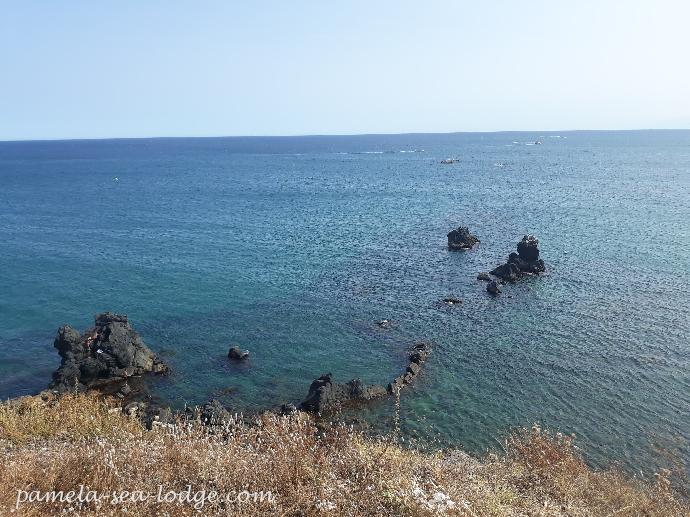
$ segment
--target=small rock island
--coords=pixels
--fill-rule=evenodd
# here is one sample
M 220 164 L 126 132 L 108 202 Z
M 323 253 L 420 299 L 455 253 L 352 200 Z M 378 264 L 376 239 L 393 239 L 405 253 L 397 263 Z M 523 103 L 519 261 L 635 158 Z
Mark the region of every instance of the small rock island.
M 447 234 L 448 242 L 448 249 L 454 251 L 471 249 L 476 244 L 481 241 L 475 235 L 471 234 L 468 227 L 461 226 L 451 231 Z
M 68 325 L 61 326 L 53 344 L 62 359 L 60 367 L 54 372 L 50 388 L 62 393 L 69 391 L 85 391 L 91 389 L 102 389 L 114 383 L 123 382 L 129 378 L 151 372 L 157 374 L 168 373 L 168 367 L 144 343 L 140 336 L 129 324 L 127 316 L 108 312 L 95 315 L 95 326 L 81 334 Z
M 525 235 L 517 246 L 517 253 L 513 252 L 509 255 L 507 262 L 497 267 L 491 271 L 491 274 L 507 282 L 514 282 L 526 275 L 537 275 L 546 271 L 545 265 L 543 260 L 539 258 L 540 252 L 538 248 L 539 242 L 537 238 L 531 235 Z

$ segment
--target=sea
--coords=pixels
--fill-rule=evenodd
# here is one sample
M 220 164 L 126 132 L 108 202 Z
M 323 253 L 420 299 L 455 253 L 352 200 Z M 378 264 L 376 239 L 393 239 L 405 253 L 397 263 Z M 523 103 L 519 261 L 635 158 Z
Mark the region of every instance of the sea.
M 426 446 L 459 447 L 474 454 L 500 449 L 511 431 L 535 425 L 574 436 L 588 462 L 650 475 L 661 466 L 689 471 L 690 449 L 690 130 L 517 132 L 336 136 L 185 138 L 0 142 L 0 397 L 5 399 L 45 390 L 60 361 L 52 339 L 64 323 L 81 330 L 93 325 L 94 314 L 107 310 L 125 314 L 147 344 L 171 365 L 171 375 L 148 380 L 151 396 L 179 408 L 216 398 L 236 412 L 250 413 L 305 399 L 311 381 L 328 371 L 340 382 L 357 377 L 368 383 L 386 384 L 405 369 L 408 348 L 421 340 L 434 347 L 424 371 L 397 401 L 386 399 L 361 412 L 368 428 L 388 432 L 399 424 L 400 439 Z M 476 276 L 504 262 L 525 234 L 536 235 L 548 273 L 505 286 L 500 297 L 491 297 Z M 466 225 L 482 242 L 466 252 L 448 251 L 446 233 Z M 231 344 L 250 351 L 250 360 L 235 364 L 226 358 Z M 452 295 L 463 302 L 452 307 L 439 301 Z M 389 329 L 376 325 L 383 318 L 393 322 Z

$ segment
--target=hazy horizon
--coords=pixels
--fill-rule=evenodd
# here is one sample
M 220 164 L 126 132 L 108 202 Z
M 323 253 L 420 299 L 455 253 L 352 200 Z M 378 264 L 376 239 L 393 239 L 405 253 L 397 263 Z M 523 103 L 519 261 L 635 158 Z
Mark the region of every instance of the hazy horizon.
M 479 134 L 522 133 L 542 133 L 547 134 L 554 133 L 601 132 L 619 132 L 690 131 L 690 127 L 660 127 L 655 128 L 605 129 L 575 129 L 545 130 L 533 129 L 470 131 L 422 132 L 417 131 L 394 133 L 338 133 L 290 134 L 240 135 L 180 135 L 158 136 L 153 135 L 147 136 L 117 136 L 62 138 L 10 139 L 0 141 L 0 143 L 25 142 L 49 142 L 72 141 L 105 140 L 145 140 L 168 139 L 241 139 L 264 138 L 268 139 L 275 138 L 313 138 L 387 136 L 423 135 L 431 136 L 436 135 Z
M 56 5 L 32 1 L 5 6 L 0 24 L 0 64 L 4 76 L 0 86 L 0 141 L 124 138 L 347 135 L 471 132 L 672 129 L 690 129 L 690 69 L 684 65 L 690 38 L 684 24 L 690 17 L 690 5 L 678 0 L 638 0 L 626 3 L 585 1 L 574 6 L 538 1 L 530 5 L 505 1 L 491 5 L 438 0 L 426 3 L 382 1 L 373 5 L 360 1 L 334 6 L 299 1 L 288 5 L 278 2 L 244 5 L 207 1 L 202 8 L 177 2 L 141 4 L 129 1 L 107 6 L 77 1 Z

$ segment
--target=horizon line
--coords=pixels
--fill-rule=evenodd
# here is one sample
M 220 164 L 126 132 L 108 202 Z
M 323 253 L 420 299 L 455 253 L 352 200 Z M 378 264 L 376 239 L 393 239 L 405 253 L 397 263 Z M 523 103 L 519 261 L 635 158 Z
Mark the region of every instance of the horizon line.
M 525 133 L 566 133 L 589 132 L 634 132 L 657 131 L 690 131 L 690 127 L 684 128 L 645 128 L 623 129 L 574 129 L 552 130 L 503 130 L 430 132 L 354 133 L 326 133 L 302 134 L 230 135 L 176 136 L 126 136 L 104 137 L 43 138 L 29 139 L 16 139 L 0 140 L 0 143 L 63 142 L 86 141 L 135 140 L 191 139 L 231 139 L 254 138 L 327 138 L 350 137 L 385 136 L 447 135 L 478 134 Z

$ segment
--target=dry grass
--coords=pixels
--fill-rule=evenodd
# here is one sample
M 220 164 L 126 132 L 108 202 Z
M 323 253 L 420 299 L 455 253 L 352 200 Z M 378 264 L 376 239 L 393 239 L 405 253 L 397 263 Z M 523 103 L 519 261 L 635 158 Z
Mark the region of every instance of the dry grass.
M 115 399 L 100 399 L 94 395 L 68 396 L 59 399 L 48 392 L 44 392 L 40 395 L 23 397 L 0 404 L 0 439 L 11 444 L 18 445 L 42 439 L 62 439 L 71 440 L 94 437 L 107 437 L 125 432 L 129 433 L 142 432 L 142 427 L 135 421 L 124 418 Z
M 568 437 L 550 436 L 536 429 L 513 436 L 506 444 L 507 454 L 475 460 L 461 453 L 429 454 L 402 449 L 386 439 L 372 440 L 339 425 L 320 432 L 308 416 L 282 417 L 266 415 L 250 425 L 238 422 L 213 433 L 189 423 L 145 431 L 137 421 L 114 410 L 110 403 L 88 396 L 66 396 L 59 400 L 28 399 L 0 406 L 0 515 L 41 516 L 64 512 L 76 515 L 173 515 L 370 515 L 557 516 L 690 516 L 688 504 L 674 497 L 663 477 L 655 485 L 644 485 L 613 472 L 593 472 L 575 453 Z M 16 511 L 17 491 L 79 490 L 80 484 L 101 494 L 139 490 L 156 494 L 160 484 L 167 490 L 183 491 L 190 484 L 193 493 L 202 490 L 236 494 L 241 490 L 272 492 L 275 502 L 207 502 L 199 512 L 192 503 L 163 503 L 153 497 L 144 502 L 124 502 L 113 505 L 106 498 L 97 504 L 23 503 Z

